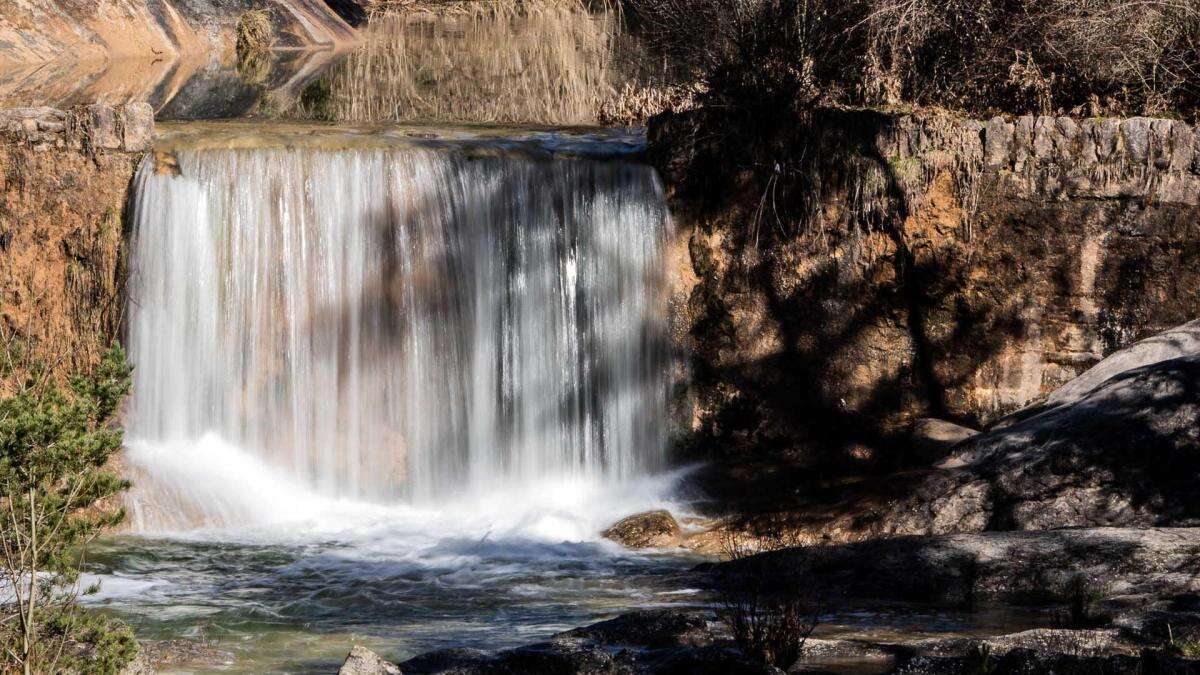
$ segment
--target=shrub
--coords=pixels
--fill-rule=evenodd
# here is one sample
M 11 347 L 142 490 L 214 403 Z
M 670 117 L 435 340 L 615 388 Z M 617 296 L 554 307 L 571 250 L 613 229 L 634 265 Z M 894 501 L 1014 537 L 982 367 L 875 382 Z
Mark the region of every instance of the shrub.
M 698 75 L 710 85 L 711 97 L 724 105 L 820 104 L 885 105 L 913 104 L 949 107 L 975 113 L 1174 114 L 1193 118 L 1200 114 L 1200 4 L 1192 0 L 629 0 L 640 26 L 659 48 L 696 64 Z
M 120 447 L 123 434 L 112 426 L 113 417 L 129 387 L 129 367 L 120 346 L 113 346 L 89 375 L 70 378 L 68 387 L 58 385 L 53 370 L 34 366 L 24 370 L 32 374 L 13 395 L 0 400 L 0 643 L 0 669 L 4 672 L 117 672 L 137 651 L 130 631 L 100 615 L 87 612 L 77 604 L 79 595 L 95 589 L 79 590 L 78 581 L 88 542 L 123 519 L 124 511 L 110 502 L 129 485 L 107 468 L 111 457 Z M 4 348 L 6 362 L 14 359 L 12 350 Z
M 1168 637 L 1166 647 L 1168 651 L 1188 659 L 1200 659 L 1200 639 L 1195 637 L 1177 636 L 1171 626 L 1168 623 L 1167 627 Z
M 740 650 L 747 656 L 764 664 L 787 670 L 802 657 L 805 643 L 819 622 L 821 603 L 803 582 L 806 557 L 801 549 L 792 549 L 770 561 L 760 555 L 753 555 L 754 548 L 736 534 L 728 534 L 723 542 L 726 553 L 732 559 L 742 560 L 743 568 L 736 581 L 722 588 L 717 616 L 728 628 Z
M 236 49 L 239 57 L 244 59 L 247 55 L 267 51 L 273 46 L 275 39 L 269 13 L 264 10 L 252 10 L 242 14 L 239 18 L 235 28 L 236 36 Z

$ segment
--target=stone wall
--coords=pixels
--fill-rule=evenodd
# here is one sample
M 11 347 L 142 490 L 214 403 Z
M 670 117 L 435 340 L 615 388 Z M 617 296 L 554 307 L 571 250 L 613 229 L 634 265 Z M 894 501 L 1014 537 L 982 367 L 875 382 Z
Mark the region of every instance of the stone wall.
M 148 150 L 154 139 L 154 112 L 147 103 L 131 103 L 116 107 L 100 104 L 87 105 L 70 110 L 60 110 L 48 107 L 24 108 L 0 110 L 0 133 L 5 134 L 9 144 L 38 151 L 55 150 L 112 150 L 136 153 Z
M 124 305 L 123 290 L 125 275 L 124 242 L 132 178 L 143 154 L 149 149 L 154 135 L 153 119 L 145 103 L 119 107 L 89 106 L 63 111 L 43 108 L 0 111 L 0 356 L 27 352 L 48 363 L 72 368 L 90 364 L 109 341 L 118 335 Z M 0 392 L 24 374 L 7 366 L 7 358 L 0 358 Z
M 739 156 L 705 145 L 714 122 L 701 110 L 657 119 L 651 127 L 652 153 L 672 186 L 691 269 L 675 281 L 674 317 L 679 348 L 691 356 L 691 385 L 684 408 L 691 438 L 712 450 L 751 453 L 826 450 L 864 460 L 878 460 L 880 451 L 904 453 L 892 440 L 914 419 L 932 415 L 980 426 L 1033 402 L 1118 347 L 1200 315 L 1200 130 L 1173 120 L 1040 117 L 978 121 L 935 115 L 900 115 L 870 111 L 824 110 L 773 134 Z M 726 178 L 695 186 L 706 171 Z

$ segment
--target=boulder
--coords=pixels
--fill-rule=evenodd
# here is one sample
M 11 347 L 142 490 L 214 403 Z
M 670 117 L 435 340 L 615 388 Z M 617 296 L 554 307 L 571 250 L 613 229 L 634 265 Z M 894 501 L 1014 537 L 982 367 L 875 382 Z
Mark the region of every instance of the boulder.
M 1048 396 L 1045 406 L 1058 406 L 1077 402 L 1101 384 L 1115 376 L 1133 369 L 1180 357 L 1200 354 L 1200 320 L 1196 320 L 1158 334 L 1113 353 Z
M 402 675 L 399 667 L 387 661 L 372 651 L 359 645 L 355 645 L 350 652 L 339 670 L 337 675 Z
M 783 671 L 777 668 L 759 663 L 749 659 L 736 649 L 715 645 L 697 648 L 681 647 L 657 651 L 642 655 L 634 661 L 634 672 L 656 675 L 783 675 Z
M 499 671 L 510 673 L 560 673 L 564 675 L 601 675 L 614 674 L 623 671 L 608 652 L 584 640 L 555 639 L 547 642 L 539 643 L 498 652 L 497 659 L 500 665 Z
M 970 656 L 938 657 L 921 656 L 912 659 L 893 671 L 899 675 L 967 675 L 973 673 L 1020 673 L 1030 675 L 1052 675 L 1059 673 L 1191 673 L 1197 672 L 1193 663 L 1168 655 L 1150 651 L 1138 656 L 1122 654 L 1045 653 L 1030 649 L 1015 649 L 1002 655 L 991 654 L 985 647 Z
M 1156 362 L 1118 373 L 1089 388 L 1083 385 L 1057 398 L 1065 403 L 1046 406 L 966 441 L 910 495 L 894 505 L 881 529 L 888 533 L 920 534 L 1106 526 L 1186 526 L 1200 523 L 1200 356 L 1186 356 Z M 1129 357 L 1152 353 L 1149 347 Z
M 556 637 L 587 639 L 600 644 L 654 648 L 682 646 L 706 646 L 713 643 L 715 639 L 709 624 L 706 613 L 681 611 L 672 609 L 636 611 L 621 615 L 613 619 L 559 633 Z
M 604 537 L 630 548 L 656 548 L 676 546 L 680 543 L 681 531 L 678 523 L 670 513 L 664 510 L 657 510 L 632 515 L 620 520 L 602 533 Z
M 467 675 L 484 672 L 495 665 L 496 660 L 489 652 L 471 648 L 452 648 L 437 650 L 421 654 L 400 664 L 403 671 L 410 674 L 446 674 Z
M 173 666 L 187 665 L 193 667 L 200 665 L 217 669 L 233 665 L 236 661 L 236 655 L 231 652 L 220 649 L 213 644 L 205 640 L 181 638 L 159 641 L 147 641 L 140 644 L 139 657 L 145 657 L 152 668 L 151 673 L 166 670 Z
M 627 668 L 620 666 L 609 653 L 585 640 L 556 638 L 549 641 L 493 652 L 470 649 L 454 649 L 440 650 L 420 655 L 401 664 L 404 672 L 431 675 L 513 675 L 524 673 L 549 673 L 565 675 L 605 675 L 629 672 Z
M 541 674 L 570 675 L 778 675 L 783 671 L 749 660 L 737 650 L 725 645 L 707 644 L 710 634 L 698 644 L 689 644 L 700 631 L 691 618 L 684 622 L 690 626 L 689 637 L 663 637 L 675 631 L 662 627 L 676 620 L 661 614 L 653 617 L 644 612 L 636 612 L 607 622 L 565 632 L 548 641 L 494 652 L 471 649 L 446 649 L 421 655 L 401 664 L 405 673 L 429 675 L 527 675 Z M 647 625 L 656 636 L 641 640 L 626 630 Z M 590 637 L 568 637 L 573 635 L 586 635 Z
M 144 651 L 140 650 L 130 662 L 129 662 L 119 671 L 119 675 L 154 675 L 156 670 L 149 656 Z
M 922 457 L 932 459 L 939 459 L 944 456 L 956 446 L 979 433 L 978 431 L 949 421 L 933 418 L 924 418 L 916 420 L 910 427 L 909 432 L 910 441 L 914 449 Z

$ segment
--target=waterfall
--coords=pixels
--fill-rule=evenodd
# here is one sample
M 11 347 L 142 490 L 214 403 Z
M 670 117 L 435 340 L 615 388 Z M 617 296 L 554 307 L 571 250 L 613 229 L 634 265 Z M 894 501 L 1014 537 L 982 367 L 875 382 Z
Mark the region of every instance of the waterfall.
M 576 160 L 540 161 L 411 148 L 365 149 L 261 148 L 180 150 L 177 175 L 145 162 L 137 179 L 127 339 L 135 372 L 126 434 L 138 483 L 134 521 L 144 528 L 245 517 L 219 503 L 236 493 L 269 489 L 240 480 L 252 469 L 323 498 L 426 505 L 508 484 L 535 490 L 558 481 L 617 482 L 662 467 L 667 380 L 661 266 L 666 210 L 654 170 L 629 163 Z M 173 453 L 193 453 L 196 466 L 221 462 L 229 476 L 201 489 L 195 476 L 165 471 Z

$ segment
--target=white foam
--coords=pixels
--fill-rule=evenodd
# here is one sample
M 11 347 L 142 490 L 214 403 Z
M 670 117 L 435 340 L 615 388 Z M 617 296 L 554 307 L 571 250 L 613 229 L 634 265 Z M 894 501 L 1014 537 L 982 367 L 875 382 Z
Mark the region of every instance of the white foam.
M 127 462 L 136 472 L 135 488 L 130 500 L 135 528 L 144 533 L 190 539 L 284 543 L 339 542 L 353 544 L 353 556 L 428 554 L 448 540 L 478 541 L 482 545 L 502 541 L 525 541 L 543 543 L 602 541 L 599 533 L 614 521 L 630 513 L 657 508 L 678 509 L 670 497 L 682 471 L 622 481 L 583 477 L 527 482 L 499 481 L 488 489 L 458 496 L 432 508 L 398 502 L 387 504 L 326 496 L 287 477 L 285 473 L 210 433 L 193 442 L 151 443 L 132 439 L 127 445 Z M 147 514 L 148 509 L 161 509 L 163 513 Z

